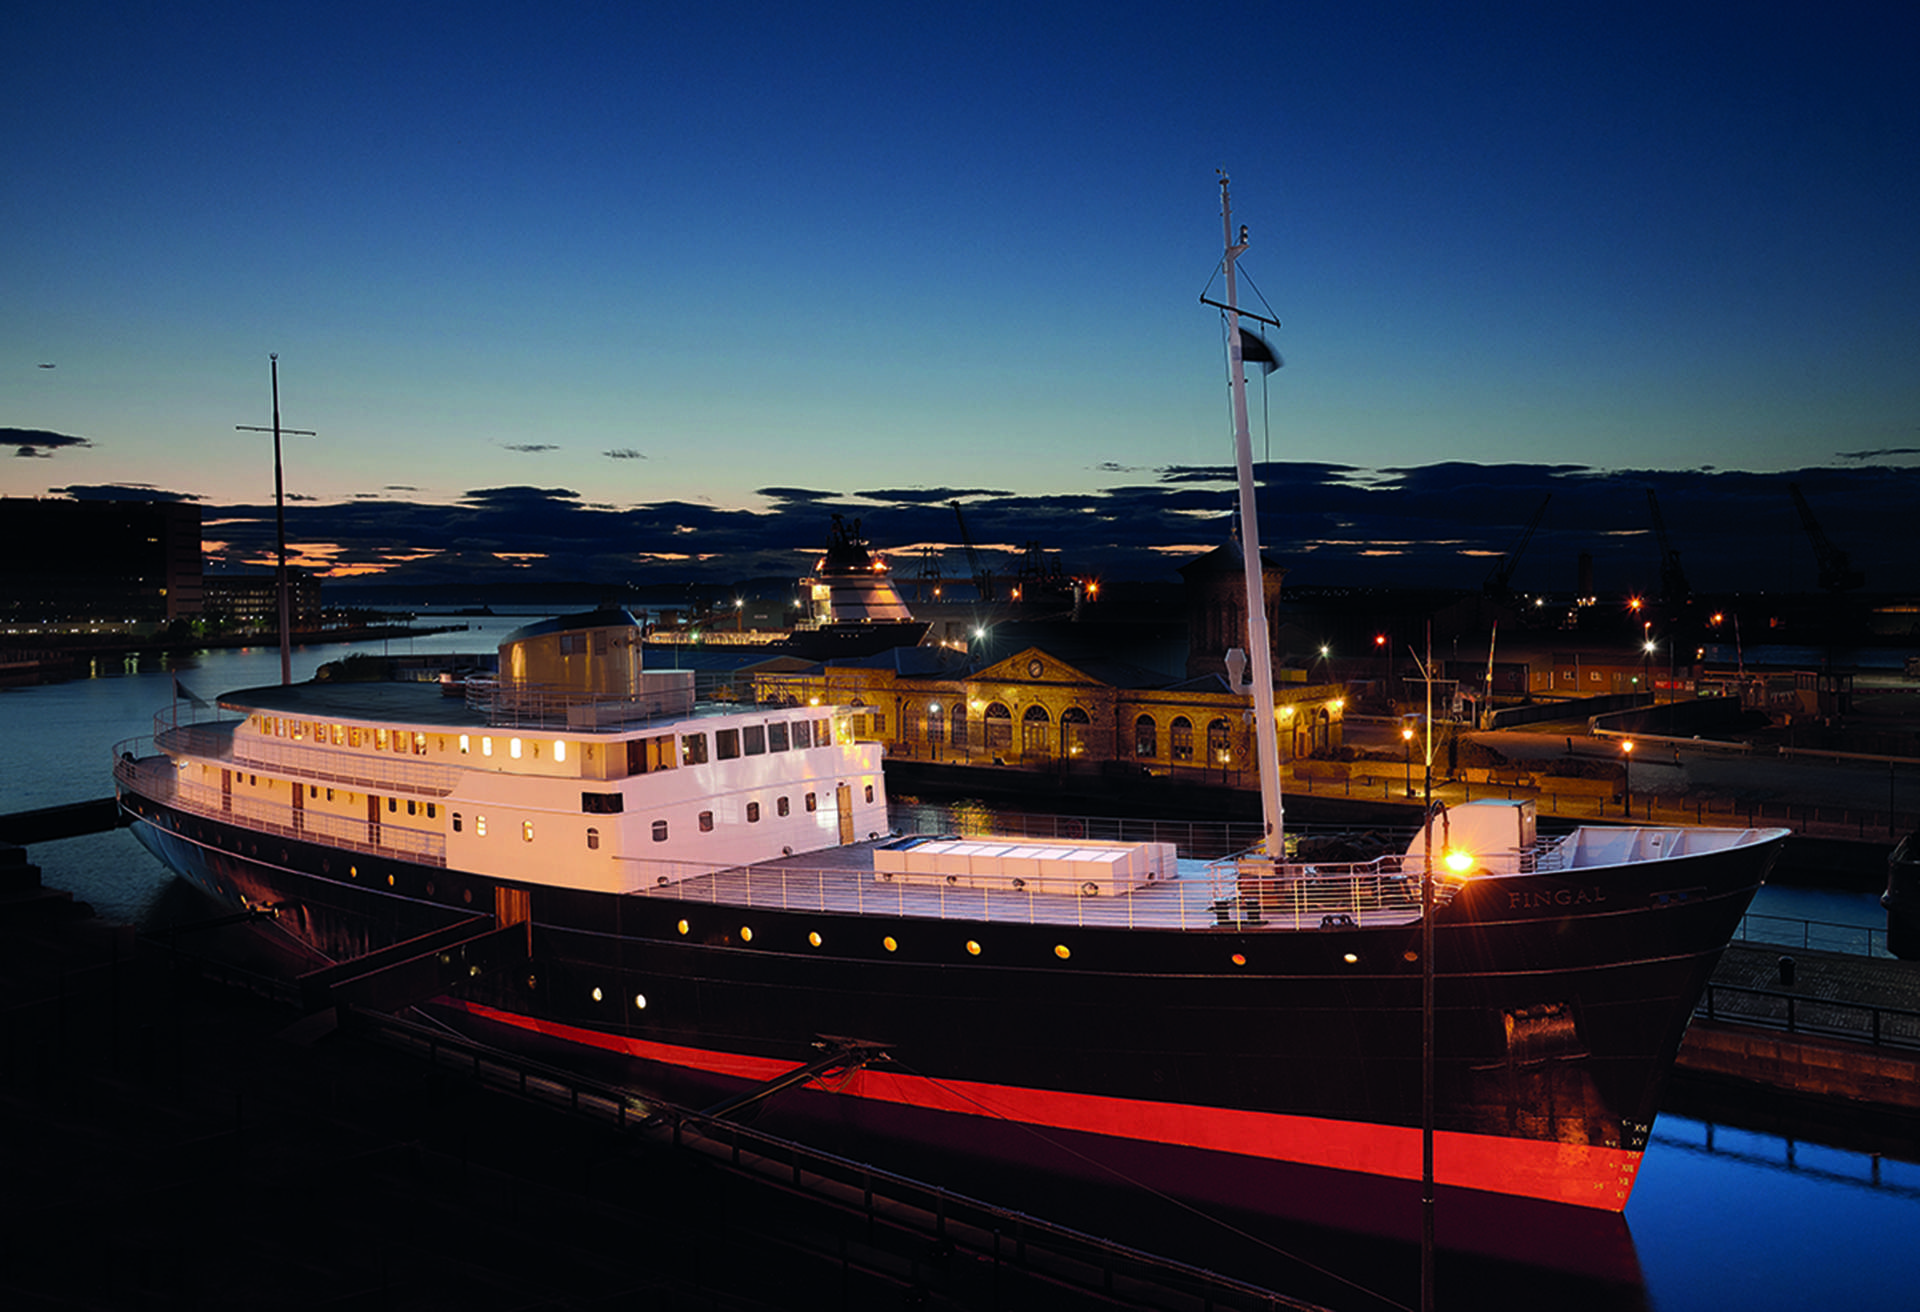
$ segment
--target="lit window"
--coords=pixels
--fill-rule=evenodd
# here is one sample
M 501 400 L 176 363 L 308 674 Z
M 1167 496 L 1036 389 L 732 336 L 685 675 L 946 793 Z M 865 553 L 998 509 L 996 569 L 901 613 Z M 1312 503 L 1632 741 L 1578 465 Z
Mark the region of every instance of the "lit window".
M 818 948 L 822 945 L 823 940 L 818 931 L 811 931 L 808 936 L 808 940 L 811 946 Z
M 374 744 L 375 750 L 383 751 L 388 749 L 390 738 L 389 731 L 385 728 L 375 728 L 374 733 Z
M 644 994 L 636 994 L 634 1000 L 635 1008 L 644 1010 L 648 1004 Z
M 509 754 L 512 759 L 520 759 L 522 755 L 522 741 L 516 737 L 509 740 Z
M 461 754 L 470 754 L 470 735 L 462 733 L 459 737 L 459 750 Z
M 883 938 L 883 946 L 889 952 L 897 951 L 898 946 L 897 941 L 893 936 L 887 936 Z
M 490 757 L 493 753 L 492 744 L 490 736 L 483 736 L 481 740 L 482 757 Z
M 534 835 L 534 827 L 533 822 L 529 821 L 523 821 L 523 841 L 532 842 Z
M 564 762 L 566 759 L 566 743 L 562 740 L 556 740 L 553 745 L 554 759 L 558 762 Z
M 1065 944 L 1057 944 L 1054 949 L 1055 955 L 1063 960 L 1070 958 L 1070 950 Z
M 750 942 L 753 937 L 753 930 L 749 927 L 743 926 L 740 931 L 740 935 L 742 942 Z
M 420 756 L 427 755 L 427 736 L 422 732 L 415 732 L 413 736 L 413 754 Z
M 486 832 L 486 821 L 484 815 L 478 815 L 476 818 L 476 834 L 479 836 L 485 836 Z

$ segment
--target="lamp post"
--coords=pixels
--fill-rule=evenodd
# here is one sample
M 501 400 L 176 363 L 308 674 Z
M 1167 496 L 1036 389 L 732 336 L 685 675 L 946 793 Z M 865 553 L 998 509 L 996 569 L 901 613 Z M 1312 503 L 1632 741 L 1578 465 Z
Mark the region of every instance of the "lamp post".
M 1407 798 L 1412 799 L 1415 795 L 1411 785 L 1411 743 L 1414 735 L 1414 731 L 1411 725 L 1403 725 L 1402 732 L 1406 774 L 1405 779 L 1405 792 Z
M 1623 783 L 1623 817 L 1631 818 L 1631 799 L 1630 766 L 1634 744 L 1632 740 L 1624 740 L 1622 744 L 1624 776 Z

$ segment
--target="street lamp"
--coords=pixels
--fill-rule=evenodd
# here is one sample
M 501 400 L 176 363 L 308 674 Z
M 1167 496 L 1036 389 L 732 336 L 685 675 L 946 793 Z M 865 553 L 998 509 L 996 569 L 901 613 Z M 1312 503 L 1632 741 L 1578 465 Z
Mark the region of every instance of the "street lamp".
M 1656 703 L 1658 698 L 1654 696 L 1650 675 L 1650 665 L 1651 657 L 1656 645 L 1649 637 L 1644 643 L 1643 650 L 1643 680 L 1650 697 L 1650 704 Z
M 1407 798 L 1412 799 L 1415 795 L 1411 785 L 1411 743 L 1414 735 L 1414 731 L 1411 725 L 1403 725 L 1401 732 L 1403 738 L 1405 765 L 1405 792 Z
M 1631 799 L 1630 766 L 1632 754 L 1635 745 L 1632 740 L 1624 740 L 1622 744 L 1624 777 L 1623 782 L 1623 817 L 1631 818 Z

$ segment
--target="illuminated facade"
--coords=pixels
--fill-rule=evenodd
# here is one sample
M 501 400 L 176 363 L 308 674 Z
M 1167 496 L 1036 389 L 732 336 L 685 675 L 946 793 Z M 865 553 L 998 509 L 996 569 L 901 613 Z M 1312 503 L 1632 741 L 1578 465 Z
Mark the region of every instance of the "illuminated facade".
M 1229 692 L 1221 679 L 1211 676 L 1167 686 L 1127 686 L 1088 674 L 1036 645 L 972 673 L 905 672 L 893 665 L 836 664 L 797 673 L 759 675 L 756 680 L 760 700 L 795 704 L 845 705 L 854 709 L 856 736 L 883 744 L 890 756 L 961 765 L 997 765 L 1039 770 L 1124 770 L 1235 784 L 1252 779 L 1250 698 Z M 1339 685 L 1281 684 L 1275 690 L 1282 760 L 1327 755 L 1343 743 L 1344 691 Z

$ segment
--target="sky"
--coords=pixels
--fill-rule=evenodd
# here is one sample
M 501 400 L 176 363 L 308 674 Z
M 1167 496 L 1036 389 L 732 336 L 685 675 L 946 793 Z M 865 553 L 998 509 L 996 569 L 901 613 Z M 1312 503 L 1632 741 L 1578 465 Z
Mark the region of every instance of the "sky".
M 1797 481 L 1828 532 L 1883 589 L 1908 585 L 1920 464 L 1920 22 L 1896 5 L 968 4 L 148 5 L 71 1 L 15 9 L 0 64 L 0 495 L 145 496 L 198 501 L 214 565 L 261 560 L 271 539 L 272 440 L 237 427 L 272 423 L 268 355 L 277 355 L 285 440 L 290 529 L 301 558 L 345 578 L 793 572 L 823 545 L 835 510 L 900 554 L 933 547 L 961 575 L 955 499 L 987 548 L 1041 544 L 1075 570 L 1139 573 L 1222 540 L 1232 454 L 1219 299 L 1221 169 L 1250 240 L 1242 301 L 1282 323 L 1270 336 L 1286 367 L 1253 383 L 1253 443 L 1264 465 L 1263 539 L 1299 583 L 1478 581 L 1551 494 L 1528 565 L 1568 589 L 1576 553 L 1596 553 L 1602 586 L 1634 587 L 1659 562 L 1645 492 L 1656 487 L 1676 546 L 1705 587 L 1811 587 L 1813 559 L 1785 486 Z

